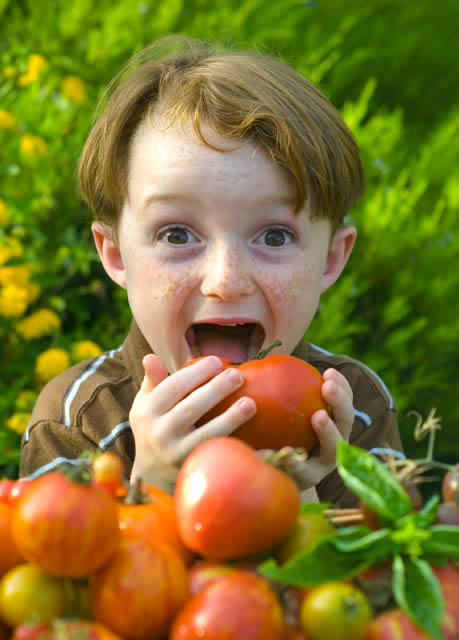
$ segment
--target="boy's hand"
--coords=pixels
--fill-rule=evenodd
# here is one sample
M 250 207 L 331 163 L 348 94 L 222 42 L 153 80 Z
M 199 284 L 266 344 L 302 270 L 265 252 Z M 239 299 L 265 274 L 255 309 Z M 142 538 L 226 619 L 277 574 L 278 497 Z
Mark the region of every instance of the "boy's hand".
M 198 429 L 194 426 L 201 416 L 242 385 L 243 379 L 239 369 L 231 368 L 222 371 L 222 363 L 218 357 L 210 356 L 179 370 L 169 376 L 161 360 L 153 354 L 148 354 L 143 360 L 145 375 L 141 388 L 134 400 L 130 414 L 130 424 L 135 437 L 136 453 L 131 479 L 139 478 L 172 492 L 181 462 L 199 444 L 213 437 L 229 435 L 256 413 L 256 403 L 250 398 L 241 398 L 226 411 Z
M 325 371 L 323 375 L 322 396 L 332 410 L 333 420 L 323 409 L 314 413 L 310 420 L 319 440 L 319 446 L 311 452 L 307 460 L 293 463 L 286 469 L 293 476 L 301 490 L 305 490 L 315 486 L 326 476 L 336 468 L 336 453 L 338 441 L 343 438 L 347 443 L 351 432 L 354 419 L 353 392 L 346 378 L 335 369 L 331 368 Z

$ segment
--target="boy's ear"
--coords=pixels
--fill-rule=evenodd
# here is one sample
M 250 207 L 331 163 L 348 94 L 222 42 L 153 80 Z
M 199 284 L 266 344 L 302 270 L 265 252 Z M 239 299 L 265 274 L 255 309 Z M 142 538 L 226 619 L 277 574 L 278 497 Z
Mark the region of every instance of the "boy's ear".
M 348 225 L 338 229 L 335 233 L 331 241 L 329 248 L 326 262 L 322 277 L 322 283 L 321 292 L 327 290 L 340 276 L 345 266 L 354 246 L 357 234 L 357 229 L 352 225 Z
M 97 221 L 92 224 L 91 228 L 98 254 L 106 272 L 113 281 L 122 287 L 126 289 L 126 278 L 124 266 L 119 247 L 115 239 L 112 227 L 99 221 Z

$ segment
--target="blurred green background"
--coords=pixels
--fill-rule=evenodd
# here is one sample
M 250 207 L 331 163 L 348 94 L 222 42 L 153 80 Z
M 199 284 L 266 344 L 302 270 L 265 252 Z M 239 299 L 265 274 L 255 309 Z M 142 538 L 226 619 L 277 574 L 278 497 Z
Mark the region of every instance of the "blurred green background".
M 100 267 L 89 235 L 89 212 L 81 205 L 76 188 L 76 166 L 101 90 L 129 56 L 157 38 L 172 32 L 260 49 L 283 57 L 315 81 L 342 113 L 361 145 L 368 181 L 366 195 L 348 218 L 359 227 L 358 242 L 344 275 L 325 296 L 307 338 L 325 348 L 361 359 L 382 377 L 391 390 L 400 411 L 400 427 L 406 451 L 412 457 L 424 454 L 426 442 L 416 443 L 413 438 L 414 419 L 405 414 L 414 409 L 425 418 L 434 406 L 442 420 L 442 430 L 437 439 L 436 458 L 453 463 L 459 459 L 459 407 L 457 400 L 459 305 L 459 161 L 459 5 L 457 0 L 283 0 L 279 2 L 248 0 L 116 0 L 0 0 L 0 347 L 2 355 L 0 374 L 0 475 L 16 476 L 20 438 L 39 390 L 48 379 L 75 362 L 121 344 L 130 320 L 124 292 L 112 285 Z

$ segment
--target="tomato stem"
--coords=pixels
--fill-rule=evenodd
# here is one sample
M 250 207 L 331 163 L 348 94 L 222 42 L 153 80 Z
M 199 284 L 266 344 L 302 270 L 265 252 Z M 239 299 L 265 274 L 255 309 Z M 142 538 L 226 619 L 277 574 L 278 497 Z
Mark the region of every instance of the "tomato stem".
M 283 344 L 280 340 L 276 340 L 271 343 L 265 347 L 255 356 L 254 360 L 262 359 L 274 348 Z
M 142 491 L 142 479 L 137 477 L 136 481 L 129 486 L 128 492 L 124 501 L 125 504 L 133 505 L 148 504 L 152 502 L 147 495 Z

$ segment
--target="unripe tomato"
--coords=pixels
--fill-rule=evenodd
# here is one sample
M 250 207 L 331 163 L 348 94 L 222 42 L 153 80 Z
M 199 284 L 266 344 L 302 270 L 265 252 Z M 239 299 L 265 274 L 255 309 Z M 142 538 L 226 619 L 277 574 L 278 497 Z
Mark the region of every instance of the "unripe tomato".
M 10 569 L 19 564 L 23 563 L 24 560 L 17 547 L 13 538 L 12 531 L 12 518 L 13 510 L 11 506 L 5 503 L 0 502 L 0 578 Z
M 294 482 L 284 473 L 263 462 L 252 448 L 238 439 L 229 437 L 217 437 L 204 442 L 189 454 L 179 472 L 174 494 L 175 504 L 181 536 L 187 547 L 211 559 L 241 558 L 267 550 L 277 544 L 290 532 L 296 521 L 299 509 L 299 492 Z
M 121 540 L 118 550 L 108 563 L 90 577 L 90 604 L 93 618 L 111 629 L 125 640 L 159 639 L 166 635 L 174 617 L 185 602 L 189 594 L 188 575 L 184 563 L 175 551 L 167 545 L 162 543 L 133 538 Z
M 0 583 L 0 614 L 7 624 L 13 627 L 32 619 L 43 622 L 47 622 L 66 614 L 66 603 L 65 592 L 62 582 L 55 578 L 48 575 L 36 566 L 32 564 L 22 564 L 15 567 L 5 574 Z
M 284 623 L 281 605 L 274 593 L 262 578 L 243 571 L 236 570 L 211 584 L 202 591 L 188 600 L 175 619 L 169 636 L 170 640 L 198 640 L 205 638 L 232 640 L 282 640 L 284 635 Z
M 360 640 L 364 637 L 371 619 L 371 609 L 365 594 L 353 585 L 343 582 L 328 582 L 312 589 L 306 596 L 301 606 L 300 613 L 300 623 L 310 640 Z
M 302 447 L 308 451 L 318 444 L 318 438 L 311 425 L 310 418 L 317 410 L 322 409 L 330 413 L 329 407 L 322 398 L 321 390 L 323 379 L 319 371 L 307 362 L 290 355 L 274 354 L 261 359 L 251 360 L 235 366 L 227 359 L 221 358 L 224 368 L 238 366 L 244 378 L 242 386 L 225 398 L 199 420 L 197 426 L 205 424 L 222 413 L 241 397 L 246 396 L 250 397 L 257 403 L 257 411 L 255 415 L 233 432 L 232 436 L 239 438 L 256 449 L 279 449 L 285 446 Z M 192 364 L 194 360 L 184 366 Z
M 53 472 L 40 477 L 32 482 L 29 488 L 15 506 L 12 522 L 13 537 L 20 553 L 28 560 L 52 575 L 64 577 L 85 577 L 106 563 L 113 554 L 119 543 L 119 531 L 116 502 L 103 490 L 94 486 L 71 481 L 62 472 Z
M 321 536 L 334 533 L 335 529 L 331 522 L 321 513 L 300 513 L 293 528 L 287 536 L 276 549 L 274 554 L 277 561 L 282 564 L 286 562 L 295 555 L 300 552 L 311 548 Z

